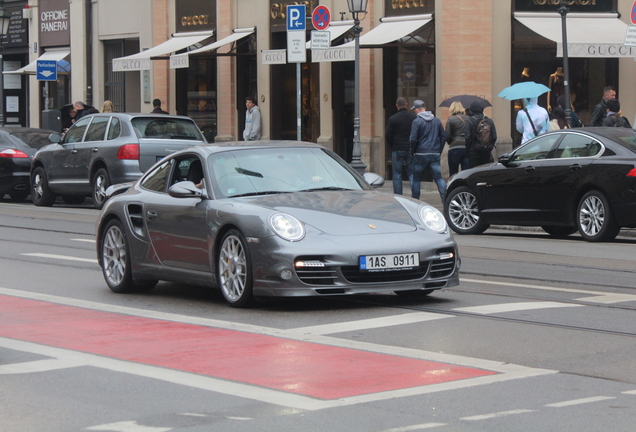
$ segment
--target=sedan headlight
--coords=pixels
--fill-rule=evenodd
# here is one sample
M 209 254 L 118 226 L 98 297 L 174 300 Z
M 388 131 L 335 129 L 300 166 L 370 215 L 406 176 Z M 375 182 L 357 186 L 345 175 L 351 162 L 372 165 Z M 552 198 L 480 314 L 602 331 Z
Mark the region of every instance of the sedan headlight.
M 280 213 L 276 213 L 270 217 L 269 222 L 271 229 L 280 237 L 289 241 L 299 241 L 304 237 L 305 233 L 304 227 L 298 219 L 288 214 Z
M 424 206 L 419 208 L 419 215 L 420 219 L 424 225 L 434 231 L 439 233 L 443 233 L 447 231 L 447 224 L 444 217 L 441 212 L 433 207 L 429 206 Z

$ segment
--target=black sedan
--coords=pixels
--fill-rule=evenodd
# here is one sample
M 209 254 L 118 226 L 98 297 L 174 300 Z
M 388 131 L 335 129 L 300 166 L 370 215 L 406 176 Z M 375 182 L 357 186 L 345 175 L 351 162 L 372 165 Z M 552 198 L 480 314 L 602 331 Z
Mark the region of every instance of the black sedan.
M 577 231 L 588 241 L 612 241 L 623 227 L 636 227 L 636 130 L 625 128 L 597 128 L 566 129 L 542 135 L 527 142 L 510 153 L 500 156 L 497 162 L 460 172 L 449 181 L 444 206 L 445 217 L 453 231 L 462 234 L 481 234 L 492 224 L 539 226 L 553 237 L 565 237 Z
M 50 144 L 48 136 L 56 131 L 42 129 L 15 127 L 2 127 L 0 130 L 0 200 L 7 194 L 15 201 L 22 201 L 26 199 L 30 192 L 30 172 L 32 160 L 37 150 L 46 145 Z
M 96 230 L 97 256 L 107 283 L 115 293 L 152 289 L 159 280 L 219 287 L 228 303 L 236 307 L 247 306 L 253 298 L 340 295 L 389 291 L 408 296 L 426 295 L 437 289 L 458 285 L 459 260 L 456 244 L 440 211 L 418 200 L 375 191 L 370 184 L 380 186 L 385 182 L 380 176 L 367 172 L 363 178 L 338 156 L 326 148 L 312 143 L 261 141 L 198 146 L 179 151 L 159 162 L 122 194 L 115 193 L 124 186 L 111 187 Z

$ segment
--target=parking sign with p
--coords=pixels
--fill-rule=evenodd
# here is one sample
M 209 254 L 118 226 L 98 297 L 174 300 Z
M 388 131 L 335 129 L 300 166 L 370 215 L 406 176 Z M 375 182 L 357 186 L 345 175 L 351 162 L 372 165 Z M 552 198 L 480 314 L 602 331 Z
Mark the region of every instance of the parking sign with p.
M 287 31 L 298 30 L 306 30 L 306 5 L 287 5 Z

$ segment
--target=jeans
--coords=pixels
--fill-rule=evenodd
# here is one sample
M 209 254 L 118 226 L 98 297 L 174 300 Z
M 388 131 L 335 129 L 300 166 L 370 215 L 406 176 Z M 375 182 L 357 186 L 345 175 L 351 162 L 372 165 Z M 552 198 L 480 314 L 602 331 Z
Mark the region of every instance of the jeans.
M 465 147 L 460 147 L 458 148 L 450 148 L 448 152 L 448 157 L 449 175 L 451 176 L 455 174 L 459 171 L 459 166 L 461 166 L 462 171 L 470 168 L 470 164 L 468 156 Z
M 412 172 L 412 165 L 413 157 L 410 151 L 392 151 L 392 173 L 394 194 L 398 194 L 402 195 L 403 191 L 403 182 L 402 175 L 403 167 L 406 166 L 406 170 L 409 182 L 409 184 L 412 184 L 413 177 Z
M 413 161 L 413 181 L 411 186 L 412 192 L 412 197 L 418 199 L 420 198 L 420 180 L 425 170 L 429 169 L 438 189 L 442 202 L 444 202 L 444 195 L 446 187 L 446 182 L 442 179 L 440 162 L 441 158 L 439 154 L 415 154 Z

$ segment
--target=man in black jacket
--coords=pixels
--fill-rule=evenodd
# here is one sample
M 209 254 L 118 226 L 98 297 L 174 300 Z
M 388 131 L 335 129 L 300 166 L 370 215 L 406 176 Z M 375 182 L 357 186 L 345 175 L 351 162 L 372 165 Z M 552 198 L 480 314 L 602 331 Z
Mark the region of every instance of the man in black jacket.
M 607 116 L 607 101 L 616 98 L 616 88 L 612 86 L 606 86 L 603 90 L 603 97 L 601 101 L 594 107 L 590 123 L 590 126 L 602 126 L 603 119 Z
M 475 101 L 470 105 L 469 132 L 466 137 L 466 148 L 471 168 L 494 161 L 492 154 L 492 152 L 487 152 L 479 151 L 474 144 L 477 138 L 476 135 L 476 129 L 481 120 L 485 118 L 483 111 L 483 107 L 479 102 Z M 486 121 L 490 124 L 491 144 L 493 148 L 497 140 L 497 135 L 495 125 L 491 118 L 486 118 Z
M 396 105 L 398 112 L 390 117 L 388 121 L 385 135 L 386 143 L 392 148 L 392 168 L 393 188 L 395 194 L 403 194 L 403 189 L 402 171 L 405 166 L 409 181 L 412 185 L 412 163 L 413 157 L 410 148 L 409 138 L 411 131 L 411 125 L 416 116 L 416 114 L 407 110 L 408 103 L 405 97 L 399 97 L 396 101 Z

